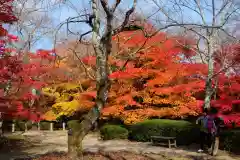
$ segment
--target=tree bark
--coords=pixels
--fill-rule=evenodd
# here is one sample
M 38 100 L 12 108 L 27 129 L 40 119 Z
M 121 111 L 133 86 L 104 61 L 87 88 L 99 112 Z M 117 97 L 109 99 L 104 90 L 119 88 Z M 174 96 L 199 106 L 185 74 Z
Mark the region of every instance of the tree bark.
M 214 138 L 211 148 L 211 153 L 209 153 L 213 156 L 216 156 L 218 152 L 219 146 L 219 136 L 218 136 L 214 137 Z
M 205 109 L 209 109 L 211 107 L 210 104 L 211 104 L 211 100 L 213 92 L 213 87 L 212 89 L 213 82 L 214 66 L 213 54 L 214 52 L 214 43 L 213 39 L 214 40 L 213 36 L 209 36 L 208 43 L 207 41 L 208 53 L 207 61 L 208 63 L 208 73 L 205 86 L 205 92 L 204 107 Z
M 68 151 L 69 155 L 72 160 L 79 160 L 81 159 L 83 154 L 82 145 L 82 141 L 85 136 L 86 136 L 91 129 L 93 125 L 98 118 L 100 114 L 99 113 L 97 106 L 95 106 L 95 107 L 91 109 L 80 124 L 80 127 L 74 128 L 70 128 L 68 132 Z
M 72 160 L 78 160 L 82 158 L 82 141 L 86 134 L 90 131 L 92 127 L 99 117 L 100 116 L 100 112 L 104 106 L 108 95 L 108 91 L 110 87 L 108 66 L 108 56 L 111 52 L 112 44 L 111 46 L 112 34 L 112 24 L 113 14 L 109 15 L 107 15 L 107 26 L 104 34 L 101 39 L 99 39 L 100 35 L 99 32 L 100 26 L 100 22 L 98 10 L 99 7 L 96 0 L 92 0 L 92 7 L 94 19 L 93 26 L 92 40 L 94 49 L 96 56 L 96 81 L 97 95 L 95 103 L 95 105 L 89 112 L 85 117 L 80 124 L 80 130 L 72 128 L 69 130 L 68 137 L 68 151 L 69 155 Z

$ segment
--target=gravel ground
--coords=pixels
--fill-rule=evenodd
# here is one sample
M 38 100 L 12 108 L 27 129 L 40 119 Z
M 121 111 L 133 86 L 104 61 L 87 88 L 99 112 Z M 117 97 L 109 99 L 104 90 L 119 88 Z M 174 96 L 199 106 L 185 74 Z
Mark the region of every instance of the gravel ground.
M 109 158 L 108 154 L 119 157 L 117 160 L 125 159 L 134 160 L 145 160 L 144 158 L 148 158 L 147 160 L 154 159 L 159 160 L 163 159 L 168 160 L 198 160 L 196 159 L 203 160 L 240 160 L 240 156 L 233 155 L 226 152 L 221 151 L 216 157 L 212 157 L 204 153 L 196 153 L 196 146 L 191 146 L 179 147 L 176 149 L 171 149 L 163 147 L 158 146 L 154 146 L 149 143 L 136 142 L 132 142 L 125 140 L 114 140 L 104 141 L 100 140 L 99 135 L 95 133 L 90 133 L 92 134 L 87 135 L 83 141 L 83 145 L 84 151 L 89 153 L 85 155 L 85 159 L 101 160 L 105 158 L 107 160 L 116 160 Z M 56 131 L 52 132 L 46 131 L 30 131 L 25 133 L 18 135 L 20 133 L 15 133 L 15 135 L 6 135 L 12 137 L 11 140 L 0 148 L 0 160 L 9 160 L 22 156 L 31 156 L 42 155 L 47 153 L 58 152 L 67 152 L 67 131 Z M 66 155 L 62 154 L 58 154 L 54 154 L 48 155 L 48 158 L 44 157 L 36 160 L 61 160 L 66 159 Z M 53 159 L 54 155 L 56 157 L 60 156 L 58 159 Z M 33 158 L 28 158 L 28 160 L 33 160 Z M 148 157 L 142 156 L 144 155 L 148 155 Z M 121 156 L 126 155 L 127 157 Z

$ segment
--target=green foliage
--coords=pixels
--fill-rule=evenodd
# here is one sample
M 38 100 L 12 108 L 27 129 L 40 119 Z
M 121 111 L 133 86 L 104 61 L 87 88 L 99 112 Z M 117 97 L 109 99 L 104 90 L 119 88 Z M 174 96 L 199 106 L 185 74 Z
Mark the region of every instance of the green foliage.
M 151 120 L 146 120 L 146 121 L 135 124 L 129 128 L 130 130 L 130 139 L 132 139 L 138 141 L 149 141 L 151 140 L 151 136 L 172 136 L 177 137 L 177 143 L 181 145 L 190 144 L 196 140 L 198 139 L 199 132 L 198 131 L 197 127 L 191 123 L 187 121 L 179 120 L 156 119 L 155 119 Z
M 27 130 L 30 130 L 32 127 L 32 122 L 30 121 L 25 121 L 27 122 L 23 121 L 16 121 L 15 125 L 17 125 L 15 127 L 16 131 L 25 131 L 25 122 L 27 126 Z
M 231 129 L 233 130 L 229 130 L 223 131 L 220 135 L 220 148 L 225 150 L 235 152 L 239 152 L 240 154 L 240 129 Z
M 100 130 L 101 136 L 103 140 L 118 139 L 127 139 L 128 137 L 128 130 L 125 128 L 118 125 L 107 125 L 103 126 Z
M 40 129 L 43 130 L 49 130 L 50 128 L 50 122 L 42 121 L 44 122 L 40 122 Z
M 68 129 L 77 130 L 81 129 L 80 128 L 80 124 L 79 120 L 71 120 L 70 122 L 69 120 L 67 124 L 68 128 Z

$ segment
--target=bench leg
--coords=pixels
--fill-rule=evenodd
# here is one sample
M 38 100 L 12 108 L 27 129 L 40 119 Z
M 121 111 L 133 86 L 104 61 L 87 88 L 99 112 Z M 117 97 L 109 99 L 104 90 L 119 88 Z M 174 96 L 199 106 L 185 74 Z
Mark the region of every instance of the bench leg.
M 177 148 L 176 140 L 174 140 L 174 146 Z
M 171 142 L 172 141 L 168 140 L 169 148 L 171 148 Z

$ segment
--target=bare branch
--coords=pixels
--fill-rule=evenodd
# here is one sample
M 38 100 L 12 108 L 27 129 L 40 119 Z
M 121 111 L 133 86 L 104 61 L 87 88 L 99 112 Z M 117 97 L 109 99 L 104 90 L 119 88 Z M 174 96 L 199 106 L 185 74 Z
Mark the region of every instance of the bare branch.
M 212 0 L 212 26 L 215 26 L 216 20 L 215 6 L 215 0 Z
M 216 15 L 216 17 L 218 17 L 226 7 L 229 3 L 229 1 L 226 1 L 222 6 Z
M 77 42 L 75 46 L 73 49 L 69 48 L 74 54 L 77 58 L 81 64 L 85 71 L 85 73 L 91 80 L 95 80 L 95 76 L 93 74 L 92 76 L 90 72 L 89 71 L 89 70 L 82 60 L 78 55 L 76 51 L 75 50 L 77 46 Z
M 111 12 L 115 12 L 115 11 L 117 7 L 121 2 L 121 0 L 116 0 L 114 5 L 111 10 L 113 11 Z
M 110 11 L 107 0 L 100 0 L 102 6 L 104 10 L 107 15 L 107 16 L 112 15 L 112 11 Z
M 83 37 L 93 32 L 92 31 L 91 29 L 90 31 L 88 31 L 82 34 L 81 35 L 79 39 L 79 42 L 81 42 Z
M 136 7 L 137 3 L 137 0 L 134 0 L 133 3 L 133 4 L 132 8 L 127 11 L 125 15 L 125 17 L 123 23 L 119 26 L 121 27 L 119 27 L 113 31 L 113 35 L 115 35 L 123 31 L 127 24 L 128 24 L 130 17 L 130 16 L 134 11 Z
M 57 34 L 62 27 L 66 24 L 67 24 L 67 29 L 68 29 L 68 25 L 71 23 L 84 23 L 88 24 L 91 28 L 93 28 L 93 24 L 92 21 L 95 16 L 90 14 L 82 14 L 84 15 L 80 15 L 75 17 L 71 17 L 69 18 L 65 21 L 58 25 L 58 26 L 55 33 L 54 44 L 54 49 L 56 44 L 57 38 Z M 87 19 L 81 20 L 76 20 L 74 19 L 80 18 L 82 17 L 88 17 Z M 72 32 L 70 30 L 66 30 L 68 31 Z
M 200 0 L 194 0 L 194 1 L 196 4 L 198 8 L 200 15 L 201 18 L 204 25 L 206 25 L 207 24 L 205 19 L 204 16 L 202 9 L 200 5 Z

